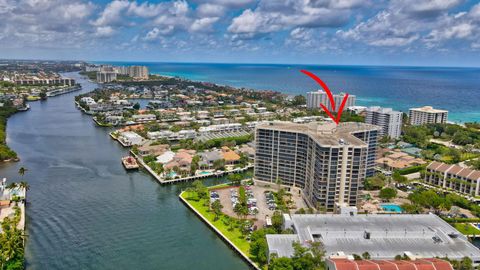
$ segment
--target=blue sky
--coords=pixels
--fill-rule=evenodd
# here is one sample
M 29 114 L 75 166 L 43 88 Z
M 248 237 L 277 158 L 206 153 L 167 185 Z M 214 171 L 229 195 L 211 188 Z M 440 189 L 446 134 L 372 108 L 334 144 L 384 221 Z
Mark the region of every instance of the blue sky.
M 447 66 L 480 66 L 480 2 L 468 0 L 274 0 L 176 0 L 172 1 L 84 0 L 0 0 L 0 58 L 45 59 L 57 59 L 180 62 L 298 63 L 319 64 L 420 65 Z

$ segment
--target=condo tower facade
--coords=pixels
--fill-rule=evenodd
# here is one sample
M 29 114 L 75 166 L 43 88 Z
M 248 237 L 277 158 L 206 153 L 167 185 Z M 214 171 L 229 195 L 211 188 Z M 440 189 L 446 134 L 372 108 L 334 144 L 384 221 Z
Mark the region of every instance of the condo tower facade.
M 328 211 L 334 211 L 336 204 L 347 204 L 353 206 L 357 205 L 359 192 L 362 188 L 365 177 L 374 173 L 373 168 L 376 155 L 380 127 L 362 123 L 341 123 L 337 126 L 333 123 L 319 123 L 299 124 L 287 122 L 269 122 L 256 126 L 256 150 L 254 176 L 256 180 L 271 182 L 280 182 L 284 185 L 302 188 L 305 198 L 315 207 L 322 206 Z

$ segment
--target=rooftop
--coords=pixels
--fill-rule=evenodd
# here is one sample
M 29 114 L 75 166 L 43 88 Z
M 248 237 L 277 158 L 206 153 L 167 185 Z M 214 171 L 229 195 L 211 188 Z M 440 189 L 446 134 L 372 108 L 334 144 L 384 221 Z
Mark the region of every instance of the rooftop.
M 357 146 L 366 146 L 366 143 L 351 134 L 364 131 L 380 130 L 381 128 L 377 126 L 363 123 L 351 122 L 341 123 L 337 125 L 331 122 L 313 122 L 306 124 L 295 123 L 282 121 L 274 121 L 258 124 L 256 129 L 267 129 L 290 132 L 307 134 L 308 135 L 322 145 L 327 146 L 339 146 L 343 144 L 347 144 Z
M 410 110 L 418 111 L 422 112 L 433 113 L 445 113 L 449 112 L 446 110 L 434 109 L 433 107 L 429 106 L 423 106 L 425 107 L 415 108 L 411 108 Z
M 466 256 L 475 261 L 480 261 L 480 250 L 470 243 L 467 238 L 447 223 L 435 215 L 431 214 L 417 215 L 356 215 L 352 216 L 342 215 L 324 214 L 320 215 L 291 215 L 293 226 L 296 233 L 287 238 L 283 235 L 279 237 L 293 240 L 289 242 L 284 239 L 275 239 L 278 235 L 268 235 L 270 252 L 278 252 L 278 254 L 290 254 L 292 241 L 297 241 L 301 243 L 307 243 L 311 241 L 322 241 L 328 257 L 342 252 L 347 255 L 360 254 L 368 251 L 373 259 L 391 259 L 408 251 L 414 256 L 426 258 L 443 257 L 447 256 L 453 259 L 460 259 Z

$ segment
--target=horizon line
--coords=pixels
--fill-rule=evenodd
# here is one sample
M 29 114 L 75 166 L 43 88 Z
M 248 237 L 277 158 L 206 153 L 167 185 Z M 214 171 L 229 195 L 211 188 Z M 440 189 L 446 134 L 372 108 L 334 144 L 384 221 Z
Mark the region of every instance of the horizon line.
M 41 59 L 27 58 L 23 59 L 17 58 L 0 58 L 0 61 L 50 61 L 63 62 L 76 61 L 90 63 L 94 62 L 101 63 L 103 62 L 116 63 L 128 62 L 133 63 L 157 63 L 180 64 L 219 64 L 246 65 L 259 65 L 298 66 L 333 66 L 356 67 L 409 67 L 432 68 L 451 68 L 480 69 L 480 66 L 473 66 L 433 65 L 423 65 L 401 64 L 340 64 L 324 63 L 320 64 L 310 63 L 282 63 L 256 62 L 226 62 L 216 61 L 212 62 L 198 61 L 160 61 L 138 60 L 94 60 L 68 59 Z

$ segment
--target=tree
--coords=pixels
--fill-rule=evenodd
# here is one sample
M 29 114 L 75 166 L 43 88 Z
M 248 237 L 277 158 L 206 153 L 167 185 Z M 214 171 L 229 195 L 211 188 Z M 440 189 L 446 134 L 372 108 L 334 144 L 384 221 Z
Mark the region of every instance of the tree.
M 375 176 L 369 177 L 365 179 L 365 184 L 364 186 L 366 190 L 378 190 L 385 186 L 386 182 L 386 176 L 382 174 L 376 174 Z
M 134 104 L 133 107 L 134 110 L 139 110 L 140 109 L 140 105 L 138 102 Z
M 266 228 L 264 229 L 260 229 L 253 232 L 250 237 L 250 253 L 255 260 L 257 262 L 261 265 L 267 264 L 268 260 L 268 245 L 266 239 L 266 234 L 275 234 L 276 232 L 274 229 L 270 228 Z
M 272 227 L 279 233 L 282 231 L 283 223 L 283 216 L 281 212 L 279 211 L 275 211 L 273 214 L 271 219 L 272 223 Z
M 397 190 L 393 188 L 386 187 L 381 190 L 379 194 L 379 197 L 385 200 L 390 200 L 396 197 L 397 195 Z
M 223 206 L 219 200 L 215 200 L 211 205 L 211 207 L 215 215 L 214 219 L 215 221 L 219 219 L 218 218 L 222 213 L 221 209 L 222 211 Z
M 207 191 L 208 191 L 206 187 L 205 187 L 201 181 L 197 180 L 193 182 L 192 185 L 199 198 L 200 199 L 204 199 L 208 197 Z
M 213 166 L 216 170 L 223 170 L 225 166 L 225 160 L 223 159 L 219 159 L 214 161 Z
M 301 105 L 305 105 L 306 103 L 306 98 L 302 95 L 297 95 L 293 98 L 292 103 L 292 105 L 297 106 Z
M 17 188 L 17 183 L 13 182 L 11 183 L 7 185 L 6 184 L 6 189 L 11 189 L 12 190 Z
M 236 186 L 240 186 L 242 180 L 242 176 L 239 174 L 229 174 L 227 178 L 228 178 L 228 179 L 232 184 Z
M 292 259 L 284 257 L 279 257 L 281 258 L 274 258 L 272 259 L 268 269 L 273 270 L 294 270 Z
M 28 170 L 27 168 L 26 170 L 26 168 L 22 166 L 22 167 L 19 168 L 18 172 L 22 179 L 23 179 L 23 178 L 25 174 Z
M 371 257 L 369 253 L 368 252 L 364 252 L 363 254 L 362 252 L 362 258 L 366 260 L 372 259 L 371 258 Z

